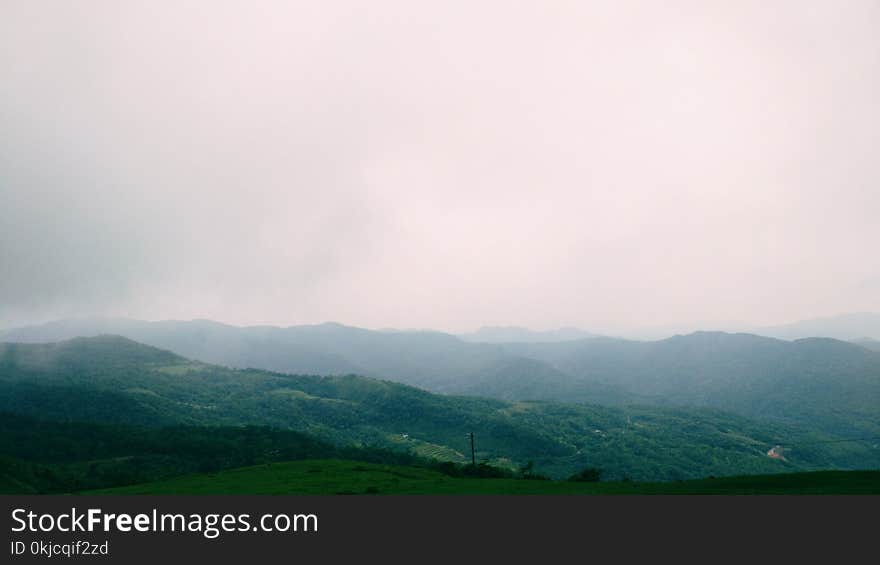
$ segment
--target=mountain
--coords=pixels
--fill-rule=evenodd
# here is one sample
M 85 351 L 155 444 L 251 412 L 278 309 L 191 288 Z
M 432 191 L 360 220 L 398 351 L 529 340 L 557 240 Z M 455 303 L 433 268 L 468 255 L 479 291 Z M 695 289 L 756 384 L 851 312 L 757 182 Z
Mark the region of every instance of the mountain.
M 113 318 L 90 318 L 54 321 L 41 325 L 9 330 L 0 335 L 0 340 L 11 342 L 34 343 L 56 342 L 77 337 L 92 337 L 102 335 L 117 335 L 193 358 L 234 367 L 255 367 L 293 372 L 308 372 L 324 374 L 342 374 L 363 371 L 343 357 L 302 344 L 293 339 L 281 340 L 283 329 L 267 327 L 240 328 L 207 320 L 150 322 Z M 332 331 L 339 325 L 327 324 L 320 326 L 311 326 L 317 339 L 326 336 L 332 341 Z M 291 328 L 293 333 L 304 333 L 304 328 Z
M 536 331 L 525 328 L 513 326 L 485 326 L 472 333 L 461 334 L 457 336 L 465 341 L 481 343 L 537 343 L 567 341 L 596 337 L 598 335 L 575 328 L 569 327 L 545 331 Z
M 873 339 L 869 338 L 863 338 L 859 339 L 851 340 L 852 343 L 871 350 L 880 352 L 880 340 Z
M 457 384 L 455 394 L 488 397 L 511 401 L 526 399 L 543 400 L 610 405 L 618 405 L 630 403 L 637 399 L 639 395 L 627 393 L 619 386 L 571 376 L 541 361 L 523 356 L 513 356 L 503 359 L 494 365 Z
M 790 340 L 812 337 L 826 337 L 844 340 L 854 340 L 864 338 L 880 339 L 880 313 L 853 313 L 842 315 L 805 320 L 789 324 L 759 328 L 753 330 L 756 334 Z
M 880 435 L 880 354 L 847 342 L 824 338 L 809 338 L 791 342 L 748 334 L 729 334 L 721 332 L 698 332 L 654 342 L 637 342 L 604 338 L 552 344 L 510 344 L 505 346 L 512 354 L 537 359 L 575 377 L 596 385 L 607 384 L 637 396 L 639 402 L 651 404 L 709 406 L 751 417 L 768 418 L 837 433 Z
M 517 402 L 438 395 L 396 383 L 364 377 L 291 375 L 258 370 L 236 370 L 188 360 L 171 353 L 111 335 L 47 344 L 0 344 L 0 412 L 57 422 L 86 422 L 134 426 L 265 426 L 302 433 L 338 445 L 376 445 L 445 460 L 466 462 L 467 432 L 476 432 L 478 458 L 502 466 L 514 467 L 532 459 L 540 471 L 560 477 L 589 466 L 605 468 L 608 478 L 674 479 L 714 475 L 880 466 L 880 452 L 862 443 L 816 443 L 836 440 L 839 436 L 811 432 L 782 423 L 760 422 L 711 409 L 643 407 L 621 408 L 539 402 Z M 766 456 L 767 450 L 780 442 L 791 448 L 784 461 Z
M 78 337 L 91 337 L 104 334 L 120 335 L 136 341 L 169 350 L 189 358 L 236 368 L 256 368 L 280 372 L 330 375 L 335 374 L 355 374 L 391 380 L 445 394 L 468 394 L 518 400 L 566 399 L 578 402 L 625 403 L 632 397 L 607 384 L 600 386 L 582 382 L 536 359 L 525 359 L 509 352 L 500 344 L 468 343 L 450 334 L 428 331 L 411 331 L 401 332 L 375 331 L 330 323 L 282 328 L 265 326 L 253 327 L 237 327 L 204 320 L 151 322 L 99 318 L 95 319 L 61 321 L 9 331 L 0 335 L 0 340 L 27 343 L 53 342 Z
M 488 344 L 467 342 L 449 334 L 426 331 L 392 332 L 374 331 L 331 323 L 311 326 L 241 328 L 208 321 L 143 322 L 128 320 L 97 319 L 54 323 L 7 332 L 4 339 L 25 342 L 51 341 L 75 335 L 114 333 L 200 361 L 238 368 L 250 367 L 286 373 L 311 374 L 356 374 L 403 383 L 437 393 L 491 397 L 508 401 L 537 400 L 614 405 L 702 406 L 725 410 L 751 418 L 758 417 L 837 434 L 880 434 L 880 353 L 846 342 L 825 338 L 809 338 L 790 341 L 743 333 L 699 332 L 648 342 L 601 337 L 561 342 Z
M 614 335 L 640 341 L 652 341 L 664 339 L 679 334 L 687 334 L 709 330 L 730 333 L 747 333 L 787 340 L 792 340 L 813 337 L 826 337 L 848 341 L 866 337 L 880 340 L 880 313 L 861 312 L 803 320 L 790 323 L 768 326 L 756 326 L 737 321 L 709 321 L 698 323 L 649 326 L 615 332 Z

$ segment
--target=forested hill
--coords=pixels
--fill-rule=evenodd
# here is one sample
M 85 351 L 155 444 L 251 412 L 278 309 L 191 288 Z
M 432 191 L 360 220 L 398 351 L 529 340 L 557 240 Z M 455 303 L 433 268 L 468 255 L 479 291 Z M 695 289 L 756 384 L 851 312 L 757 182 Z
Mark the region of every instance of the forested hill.
M 597 338 L 537 343 L 468 343 L 452 335 L 435 332 L 396 332 L 374 331 L 333 324 L 312 326 L 240 328 L 207 321 L 177 322 L 144 322 L 129 320 L 96 319 L 59 322 L 7 332 L 6 340 L 37 342 L 108 333 L 118 334 L 201 361 L 240 368 L 252 367 L 287 373 L 322 374 L 357 374 L 405 383 L 434 392 L 491 397 L 510 401 L 539 400 L 610 405 L 636 404 L 711 407 L 843 435 L 855 436 L 880 434 L 880 352 L 851 343 L 821 337 L 786 341 L 749 334 L 701 332 L 650 342 Z
M 581 381 L 616 386 L 637 397 L 639 402 L 664 405 L 694 405 L 715 407 L 752 417 L 773 419 L 850 435 L 880 435 L 880 354 L 851 343 L 825 338 L 808 338 L 791 342 L 747 334 L 730 334 L 719 332 L 700 332 L 653 342 L 599 339 L 549 344 L 511 344 L 505 347 L 513 354 L 537 359 Z
M 599 386 L 571 376 L 537 359 L 526 359 L 508 351 L 500 344 L 470 343 L 449 334 L 430 331 L 376 331 L 330 323 L 306 326 L 278 327 L 237 327 L 204 320 L 148 322 L 120 319 L 97 318 L 78 320 L 67 320 L 8 331 L 0 335 L 0 341 L 42 343 L 107 334 L 121 335 L 133 340 L 171 351 L 191 359 L 237 368 L 256 368 L 287 373 L 332 375 L 355 374 L 396 381 L 432 391 L 450 394 L 471 394 L 521 400 L 558 400 L 611 404 L 628 402 L 633 396 L 608 384 Z
M 466 461 L 468 431 L 477 433 L 477 458 L 512 468 L 532 460 L 542 472 L 561 477 L 589 465 L 606 469 L 608 478 L 663 479 L 829 468 L 860 468 L 880 466 L 878 451 L 860 443 L 818 444 L 809 442 L 835 440 L 837 436 L 809 432 L 785 425 L 760 422 L 713 410 L 674 408 L 620 408 L 540 402 L 517 402 L 437 395 L 400 384 L 355 376 L 298 376 L 255 370 L 237 370 L 186 360 L 175 355 L 117 337 L 104 336 L 53 344 L 8 344 L 0 347 L 0 410 L 47 420 L 101 422 L 150 426 L 175 425 L 263 425 L 305 433 L 339 445 L 374 444 L 439 459 Z M 783 460 L 767 457 L 766 452 L 780 441 L 795 444 Z

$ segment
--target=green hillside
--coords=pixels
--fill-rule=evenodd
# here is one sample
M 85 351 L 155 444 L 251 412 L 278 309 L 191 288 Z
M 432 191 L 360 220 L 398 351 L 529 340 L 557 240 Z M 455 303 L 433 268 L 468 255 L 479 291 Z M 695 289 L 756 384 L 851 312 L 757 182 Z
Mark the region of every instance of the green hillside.
M 96 318 L 79 320 L 64 320 L 1 332 L 0 341 L 42 343 L 112 334 L 177 353 L 188 358 L 235 368 L 255 368 L 286 373 L 331 375 L 354 374 L 390 380 L 445 394 L 462 394 L 495 397 L 511 400 L 558 400 L 599 403 L 621 403 L 630 399 L 632 395 L 607 384 L 592 386 L 535 358 L 528 359 L 508 351 L 500 344 L 467 342 L 453 335 L 432 331 L 375 331 L 333 323 L 287 327 L 238 327 L 205 320 L 148 322 L 123 319 Z
M 774 420 L 812 429 L 858 437 L 880 435 L 880 354 L 857 345 L 832 339 L 812 338 L 790 342 L 747 334 L 730 334 L 719 332 L 698 332 L 654 342 L 639 342 L 602 338 L 563 343 L 511 344 L 505 346 L 511 354 L 537 359 L 573 377 L 573 384 L 581 380 L 594 385 L 613 385 L 632 395 L 642 404 L 708 406 L 748 416 Z
M 189 474 L 227 469 L 270 462 L 326 458 L 342 458 L 347 460 L 435 468 L 452 475 L 473 473 L 472 469 L 403 452 L 372 447 L 360 448 L 334 445 L 297 432 L 261 427 L 204 427 L 182 426 L 155 428 L 88 423 L 44 421 L 17 415 L 0 413 L 0 494 L 67 493 L 87 489 L 136 484 Z
M 312 460 L 299 462 L 270 464 L 178 478 L 166 481 L 91 492 L 87 494 L 289 494 L 304 495 L 349 494 L 487 494 L 491 495 L 512 494 L 572 495 L 578 494 L 880 494 L 880 471 L 821 472 L 733 477 L 660 483 L 618 482 L 597 482 L 591 483 L 513 479 L 471 479 L 450 477 L 429 469 L 383 465 L 337 460 Z
M 585 467 L 601 467 L 609 479 L 672 480 L 714 476 L 836 468 L 848 469 L 880 467 L 880 451 L 865 443 L 815 443 L 838 439 L 833 435 L 813 433 L 778 423 L 769 424 L 713 410 L 689 408 L 606 407 L 542 402 L 514 402 L 433 394 L 396 383 L 355 376 L 322 377 L 289 375 L 255 370 L 236 370 L 195 362 L 118 337 L 106 336 L 49 344 L 8 344 L 0 346 L 0 410 L 47 420 L 96 422 L 144 426 L 267 426 L 304 433 L 335 445 L 374 445 L 462 463 L 469 449 L 466 433 L 476 432 L 478 460 L 513 469 L 532 460 L 539 472 L 561 478 Z M 766 452 L 780 442 L 787 447 L 784 460 L 768 458 Z
M 870 350 L 871 342 L 856 344 L 825 338 L 807 338 L 790 342 L 756 335 L 702 332 L 646 342 L 601 337 L 537 343 L 521 342 L 529 333 L 501 331 L 516 343 L 471 343 L 452 335 L 428 331 L 374 331 L 335 324 L 287 327 L 236 327 L 203 320 L 152 322 L 130 320 L 94 319 L 63 321 L 5 332 L 3 340 L 41 342 L 104 333 L 117 334 L 197 360 L 238 368 L 252 367 L 285 373 L 312 374 L 355 374 L 394 381 L 444 394 L 470 395 L 512 401 L 544 401 L 613 405 L 697 406 L 719 409 L 751 418 L 771 419 L 795 427 L 849 437 L 880 436 L 880 352 Z M 542 335 L 536 333 L 529 339 L 542 340 Z

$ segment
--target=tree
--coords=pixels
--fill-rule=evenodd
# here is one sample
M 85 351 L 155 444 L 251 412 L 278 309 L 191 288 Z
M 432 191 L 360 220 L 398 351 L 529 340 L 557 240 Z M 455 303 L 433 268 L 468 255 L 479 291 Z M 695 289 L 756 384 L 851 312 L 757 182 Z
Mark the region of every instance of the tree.
M 589 467 L 591 468 L 586 468 L 572 475 L 568 479 L 568 481 L 585 482 L 598 482 L 601 480 L 601 476 L 603 472 L 601 469 Z

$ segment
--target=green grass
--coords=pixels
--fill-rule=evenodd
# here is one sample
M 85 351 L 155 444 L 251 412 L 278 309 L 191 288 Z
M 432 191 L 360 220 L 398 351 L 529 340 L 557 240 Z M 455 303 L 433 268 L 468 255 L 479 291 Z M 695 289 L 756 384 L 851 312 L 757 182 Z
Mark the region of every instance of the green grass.
M 163 481 L 87 492 L 87 494 L 243 494 L 274 495 L 381 494 L 488 495 L 665 494 L 880 494 L 880 471 L 830 471 L 732 477 L 660 483 L 618 481 L 614 482 L 585 483 L 510 479 L 488 479 L 454 478 L 426 469 L 338 460 L 306 460 L 302 461 L 266 464 L 211 473 L 185 476 Z

